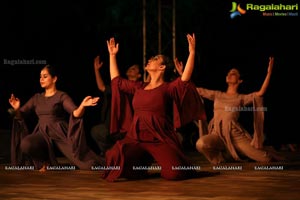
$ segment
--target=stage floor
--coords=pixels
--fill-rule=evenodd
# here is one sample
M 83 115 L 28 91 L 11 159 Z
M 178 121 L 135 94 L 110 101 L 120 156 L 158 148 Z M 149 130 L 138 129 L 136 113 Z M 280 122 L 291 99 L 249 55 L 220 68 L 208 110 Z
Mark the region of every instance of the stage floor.
M 209 172 L 207 177 L 206 175 L 200 178 L 180 181 L 168 181 L 159 177 L 155 177 L 144 180 L 129 181 L 123 180 L 111 183 L 100 178 L 100 171 L 94 170 L 49 171 L 42 173 L 36 171 L 8 170 L 8 164 L 1 164 L 0 175 L 0 200 L 36 200 L 40 199 L 51 200 L 79 200 L 99 199 L 110 200 L 115 199 L 119 200 L 124 199 L 128 199 L 133 200 L 138 199 L 149 200 L 147 199 L 184 200 L 200 199 L 209 200 L 272 200 L 279 199 L 298 200 L 300 195 L 300 152 L 284 152 L 289 158 L 290 162 L 271 163 L 266 166 L 255 162 L 237 163 L 228 163 L 221 166 L 213 166 L 208 163 L 202 155 L 196 152 L 189 153 L 189 155 L 196 165 L 200 167 L 199 171 L 204 173 Z M 60 160 L 63 162 L 64 158 Z

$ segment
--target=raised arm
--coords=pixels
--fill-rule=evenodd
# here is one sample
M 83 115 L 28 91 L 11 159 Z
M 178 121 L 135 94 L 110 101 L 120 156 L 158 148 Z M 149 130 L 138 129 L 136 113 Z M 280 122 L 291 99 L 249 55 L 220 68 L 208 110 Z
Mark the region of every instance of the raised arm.
M 103 92 L 105 91 L 105 85 L 102 78 L 100 71 L 99 71 L 102 66 L 103 66 L 103 62 L 100 60 L 100 56 L 97 56 L 94 60 L 94 68 L 96 81 L 98 89 Z
M 110 72 L 111 80 L 120 75 L 118 68 L 116 56 L 118 52 L 119 48 L 119 43 L 115 44 L 115 39 L 111 37 L 109 41 L 107 41 L 107 45 L 109 53 L 110 70 Z
M 273 69 L 274 61 L 274 57 L 269 57 L 269 62 L 267 74 L 263 83 L 260 90 L 256 92 L 257 97 L 258 96 L 262 96 L 264 95 L 266 91 L 270 81 L 271 75 Z
M 96 106 L 99 99 L 101 98 L 97 97 L 94 97 L 89 96 L 85 97 L 79 107 L 73 111 L 73 116 L 78 118 L 83 116 L 83 115 L 85 111 L 85 107 L 90 106 Z
M 181 79 L 183 81 L 189 81 L 192 75 L 192 74 L 194 67 L 195 54 L 196 40 L 194 32 L 192 35 L 188 34 L 187 37 L 187 38 L 189 45 L 189 55 L 187 60 L 186 65 L 182 74 Z

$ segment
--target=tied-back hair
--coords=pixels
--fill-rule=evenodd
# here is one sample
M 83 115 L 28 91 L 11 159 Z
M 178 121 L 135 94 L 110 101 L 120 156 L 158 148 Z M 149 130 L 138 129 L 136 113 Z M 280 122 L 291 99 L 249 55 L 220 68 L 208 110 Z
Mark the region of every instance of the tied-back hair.
M 58 74 L 56 68 L 52 65 L 48 64 L 44 66 L 43 69 L 46 69 L 51 76 L 52 77 L 58 77 Z
M 164 74 L 164 81 L 169 82 L 173 80 L 177 77 L 174 71 L 175 67 L 175 65 L 172 59 L 171 60 L 168 56 L 162 55 L 162 65 L 165 65 L 166 66 Z

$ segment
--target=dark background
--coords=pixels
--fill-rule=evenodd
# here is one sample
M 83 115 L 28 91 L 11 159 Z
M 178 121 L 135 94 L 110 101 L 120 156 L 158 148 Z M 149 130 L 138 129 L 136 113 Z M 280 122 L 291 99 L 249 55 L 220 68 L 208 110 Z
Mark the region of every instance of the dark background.
M 58 87 L 70 94 L 76 104 L 80 104 L 81 100 L 87 95 L 100 95 L 97 89 L 93 69 L 93 59 L 99 53 L 106 64 L 103 72 L 105 81 L 109 81 L 106 40 L 113 36 L 120 42 L 120 50 L 118 56 L 118 62 L 122 72 L 130 65 L 136 63 L 143 65 L 142 0 L 110 0 L 92 1 L 51 0 L 35 1 L 31 0 L 21 1 L 6 1 L 1 1 L 1 39 L 0 94 L 0 129 L 11 129 L 11 119 L 7 111 L 9 107 L 8 98 L 12 92 L 24 103 L 36 92 L 41 92 L 39 81 L 39 73 L 43 65 L 6 65 L 3 60 L 42 60 L 57 67 L 61 73 Z M 185 34 L 195 32 L 197 40 L 197 57 L 193 80 L 198 86 L 203 86 L 207 88 L 225 90 L 225 77 L 229 68 L 233 67 L 240 68 L 244 81 L 241 87 L 241 92 L 247 93 L 259 90 L 266 74 L 269 56 L 275 56 L 275 62 L 274 69 L 269 87 L 265 96 L 265 105 L 267 109 L 265 116 L 265 130 L 268 142 L 273 144 L 284 143 L 299 143 L 296 117 L 298 112 L 297 96 L 299 81 L 297 74 L 299 66 L 299 17 L 264 17 L 256 12 L 249 13 L 230 20 L 231 1 L 209 0 L 202 1 L 196 0 L 176 0 L 176 53 L 181 60 L 186 61 L 188 50 Z M 100 105 L 94 108 L 88 108 L 85 117 L 85 126 L 88 132 L 92 126 L 99 121 L 100 113 Z M 252 113 L 243 113 L 242 120 L 251 128 Z M 212 103 L 207 101 L 208 118 L 212 115 Z M 153 26 L 146 34 L 150 35 L 157 32 L 157 27 Z M 295 1 L 279 1 L 274 0 L 273 3 L 295 3 Z M 147 11 L 155 14 L 156 10 Z M 155 19 L 148 19 L 150 24 Z M 167 0 L 163 3 L 168 4 Z

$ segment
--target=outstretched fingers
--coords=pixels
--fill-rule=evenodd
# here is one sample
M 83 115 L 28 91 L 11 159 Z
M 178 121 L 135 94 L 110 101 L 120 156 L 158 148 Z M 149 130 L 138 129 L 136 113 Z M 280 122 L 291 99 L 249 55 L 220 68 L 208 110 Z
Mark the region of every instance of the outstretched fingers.
M 107 45 L 109 53 L 112 55 L 116 54 L 118 52 L 119 44 L 115 42 L 115 40 L 113 37 L 111 38 L 107 41 Z
M 196 41 L 195 34 L 193 33 L 191 34 L 187 34 L 187 38 L 189 45 L 189 50 L 190 52 L 195 51 Z

